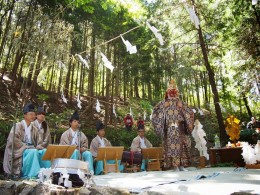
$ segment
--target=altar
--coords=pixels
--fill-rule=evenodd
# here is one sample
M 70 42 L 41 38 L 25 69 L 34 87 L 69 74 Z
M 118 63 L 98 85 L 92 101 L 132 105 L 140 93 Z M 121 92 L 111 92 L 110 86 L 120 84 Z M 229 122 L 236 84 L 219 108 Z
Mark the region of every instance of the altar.
M 215 165 L 218 163 L 234 163 L 234 165 L 242 167 L 246 166 L 244 160 L 242 156 L 242 147 L 225 147 L 223 148 L 210 148 L 210 161 L 211 165 Z

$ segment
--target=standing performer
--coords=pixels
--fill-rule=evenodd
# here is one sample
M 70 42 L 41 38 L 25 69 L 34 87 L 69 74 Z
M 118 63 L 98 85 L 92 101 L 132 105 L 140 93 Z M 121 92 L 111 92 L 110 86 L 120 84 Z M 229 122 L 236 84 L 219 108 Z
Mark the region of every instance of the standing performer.
M 5 150 L 3 166 L 5 173 L 9 176 L 16 178 L 22 177 L 27 178 L 37 177 L 40 167 L 38 149 L 42 147 L 40 145 L 42 141 L 38 135 L 38 129 L 30 123 L 35 120 L 35 116 L 34 107 L 30 102 L 24 106 L 23 111 L 24 120 L 15 124 L 12 128 L 7 139 L 7 142 Z M 13 147 L 13 152 L 12 150 Z
M 74 159 L 81 160 L 81 154 L 82 156 L 82 160 L 87 161 L 89 165 L 89 171 L 93 171 L 93 159 L 91 154 L 88 150 L 88 140 L 85 134 L 81 131 L 79 131 L 79 116 L 77 111 L 75 111 L 69 120 L 70 128 L 62 134 L 60 141 L 60 145 L 75 145 L 79 147 L 79 150 L 77 147 L 73 153 L 71 157 L 71 159 Z
M 155 131 L 158 135 L 162 137 L 163 141 L 164 155 L 164 169 L 173 169 L 177 171 L 182 171 L 187 169 L 183 168 L 189 166 L 190 154 L 190 138 L 186 135 L 190 135 L 193 129 L 194 119 L 194 114 L 191 108 L 188 107 L 186 103 L 179 99 L 178 91 L 175 82 L 171 80 L 165 95 L 165 100 L 161 101 L 155 106 L 153 110 L 152 121 Z
M 32 121 L 32 125 L 36 127 L 38 131 L 40 138 L 42 141 L 42 142 L 39 146 L 39 157 L 40 167 L 43 168 L 50 168 L 51 166 L 51 161 L 47 160 L 42 160 L 42 158 L 44 155 L 46 151 L 47 146 L 51 143 L 51 137 L 49 127 L 45 119 L 45 114 L 46 114 L 43 108 L 44 107 L 39 107 L 38 106 L 36 119 L 33 123 Z

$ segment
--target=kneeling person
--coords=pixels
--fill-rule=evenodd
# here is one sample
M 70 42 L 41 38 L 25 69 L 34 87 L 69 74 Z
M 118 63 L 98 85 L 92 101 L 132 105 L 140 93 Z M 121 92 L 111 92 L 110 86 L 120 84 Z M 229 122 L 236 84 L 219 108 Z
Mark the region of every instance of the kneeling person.
M 145 129 L 143 124 L 139 124 L 138 129 L 138 136 L 133 139 L 131 146 L 131 151 L 133 152 L 137 152 L 141 153 L 141 150 L 144 148 L 148 148 L 152 147 L 152 145 L 149 140 L 145 137 Z M 145 160 L 142 161 L 141 170 L 145 170 Z
M 88 146 L 88 140 L 85 134 L 81 131 L 79 131 L 79 116 L 77 112 L 78 111 L 75 111 L 69 120 L 70 128 L 62 134 L 60 141 L 60 145 L 75 145 L 78 147 L 80 147 L 80 152 L 77 147 L 70 158 L 79 160 L 81 155 L 83 160 L 88 162 L 89 166 L 89 171 L 93 172 L 93 159 L 91 154 L 88 150 L 87 152 Z
M 98 148 L 101 147 L 110 147 L 112 146 L 110 142 L 104 137 L 105 135 L 105 129 L 104 124 L 100 121 L 99 120 L 96 124 L 97 135 L 91 142 L 90 146 L 90 150 L 92 154 L 92 155 L 95 159 L 97 156 Z M 95 175 L 97 175 L 101 174 L 104 170 L 103 163 L 103 161 L 96 161 L 95 170 Z M 107 160 L 107 164 L 112 164 L 116 162 L 113 160 Z M 121 166 L 119 167 L 120 171 L 123 170 Z
M 47 160 L 42 160 L 42 158 L 44 155 L 46 151 L 47 146 L 50 144 L 51 137 L 49 127 L 45 119 L 45 115 L 46 113 L 43 108 L 44 107 L 38 107 L 37 112 L 36 118 L 34 122 L 32 122 L 32 125 L 36 127 L 38 131 L 38 133 L 42 142 L 39 146 L 38 148 L 39 150 L 39 157 L 40 167 L 43 168 L 50 168 L 51 166 L 51 161 Z
M 5 150 L 3 166 L 5 173 L 14 177 L 18 177 L 28 178 L 37 177 L 40 169 L 39 156 L 38 150 L 42 141 L 39 136 L 37 128 L 30 123 L 35 120 L 35 116 L 34 107 L 31 103 L 27 103 L 23 109 L 23 114 L 24 120 L 15 124 L 15 125 L 11 130 L 8 137 L 6 146 Z M 13 154 L 12 151 L 12 145 L 13 147 Z

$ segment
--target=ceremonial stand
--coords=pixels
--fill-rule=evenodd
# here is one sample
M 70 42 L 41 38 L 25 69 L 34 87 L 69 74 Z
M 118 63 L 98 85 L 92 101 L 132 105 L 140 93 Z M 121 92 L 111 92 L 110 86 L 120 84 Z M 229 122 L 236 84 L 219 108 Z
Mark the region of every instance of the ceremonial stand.
M 163 155 L 163 151 L 162 147 L 153 147 L 149 148 L 144 148 L 142 149 L 143 159 L 147 160 L 147 171 L 157 170 L 160 171 L 161 169 L 160 162 L 162 159 Z
M 95 160 L 98 161 L 103 161 L 104 165 L 104 174 L 108 173 L 109 172 L 120 172 L 119 169 L 119 160 L 121 160 L 124 148 L 123 146 L 121 147 L 99 147 L 98 149 L 97 156 Z M 115 163 L 113 164 L 109 164 L 108 165 L 107 160 L 115 160 Z

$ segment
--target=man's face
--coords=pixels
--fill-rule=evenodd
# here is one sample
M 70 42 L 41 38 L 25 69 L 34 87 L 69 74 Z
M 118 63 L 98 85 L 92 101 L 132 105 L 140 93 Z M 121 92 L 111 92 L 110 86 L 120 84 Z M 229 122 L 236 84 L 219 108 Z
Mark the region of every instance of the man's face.
M 34 121 L 36 117 L 35 112 L 26 112 L 28 113 L 24 114 L 24 119 L 29 122 L 33 122 Z
M 79 125 L 79 121 L 77 120 L 73 120 L 71 123 L 71 128 L 75 130 L 78 129 Z
M 37 116 L 37 120 L 41 122 L 43 122 L 45 119 L 45 114 L 43 113 L 38 113 Z
M 138 134 L 142 139 L 144 137 L 145 131 L 143 130 L 139 130 L 138 133 Z
M 104 137 L 105 135 L 105 130 L 103 129 L 99 129 L 101 130 L 97 131 L 97 133 L 100 137 Z

